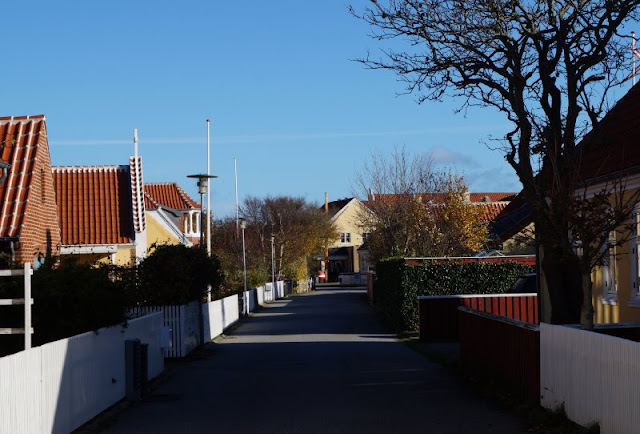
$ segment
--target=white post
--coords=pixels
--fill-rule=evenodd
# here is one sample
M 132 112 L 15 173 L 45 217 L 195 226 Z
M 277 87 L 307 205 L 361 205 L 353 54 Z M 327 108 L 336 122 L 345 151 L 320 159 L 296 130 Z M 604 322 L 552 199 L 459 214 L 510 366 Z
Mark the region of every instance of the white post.
M 242 313 L 244 316 L 247 312 L 247 305 L 246 301 L 247 295 L 247 282 L 246 259 L 245 236 L 245 227 L 246 225 L 244 220 L 241 225 L 242 233 L 242 241 L 243 263 L 243 288 L 244 290 L 242 298 L 243 298 L 243 309 Z
M 210 195 L 211 186 L 208 187 L 207 194 L 207 239 L 206 243 L 208 256 L 211 256 L 211 193 Z M 210 170 L 210 119 L 207 119 L 207 175 L 210 176 L 211 175 Z
M 24 314 L 25 316 L 24 333 L 25 350 L 31 349 L 31 330 L 32 326 L 31 309 L 32 300 L 31 291 L 31 265 L 29 262 L 25 262 L 24 267 Z
M 236 209 L 236 233 L 238 233 L 239 223 L 239 214 L 238 193 L 238 187 L 237 166 L 237 161 L 235 157 L 234 158 L 234 163 L 235 183 L 235 189 Z
M 275 279 L 275 251 L 274 240 L 275 238 L 272 234 L 271 239 L 271 243 L 272 263 L 272 282 L 274 290 L 275 292 L 275 284 L 276 286 Z

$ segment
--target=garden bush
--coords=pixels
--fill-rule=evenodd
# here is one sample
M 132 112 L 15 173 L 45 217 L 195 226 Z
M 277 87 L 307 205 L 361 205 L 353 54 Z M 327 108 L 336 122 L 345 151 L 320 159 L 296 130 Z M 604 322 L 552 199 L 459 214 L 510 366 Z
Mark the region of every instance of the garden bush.
M 122 284 L 112 278 L 110 270 L 107 266 L 77 262 L 71 258 L 62 260 L 54 266 L 54 261 L 49 261 L 35 271 L 32 280 L 32 295 L 34 299 L 33 312 L 34 344 L 38 345 L 124 322 L 125 318 L 126 301 Z
M 223 279 L 220 262 L 215 255 L 209 257 L 204 249 L 196 247 L 187 247 L 183 245 L 154 245 L 152 253 L 137 266 L 137 275 L 135 279 L 129 279 L 129 285 L 128 297 L 130 306 L 143 305 L 179 305 L 202 300 L 206 294 L 207 286 L 211 285 L 213 298 L 215 299 Z
M 462 263 L 438 263 L 434 262 L 415 266 L 407 265 L 403 258 L 392 258 L 378 262 L 376 268 L 377 272 L 374 293 L 375 297 L 374 302 L 384 318 L 394 329 L 399 331 L 416 330 L 418 326 L 418 296 L 428 296 L 469 294 L 488 294 L 503 293 L 510 289 L 519 275 L 534 272 L 534 267 L 514 262 L 492 263 L 484 262 Z

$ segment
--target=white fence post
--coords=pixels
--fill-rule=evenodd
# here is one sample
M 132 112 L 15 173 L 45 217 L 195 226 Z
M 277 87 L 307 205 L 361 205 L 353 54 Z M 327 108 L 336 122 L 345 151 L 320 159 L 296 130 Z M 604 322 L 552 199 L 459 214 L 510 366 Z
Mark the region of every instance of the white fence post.
M 24 335 L 25 350 L 30 349 L 31 347 L 32 322 L 31 311 L 31 307 L 33 302 L 31 295 L 31 276 L 32 272 L 30 263 L 25 261 L 24 268 L 24 297 L 25 301 L 24 306 L 24 313 L 25 319 L 24 330 L 25 328 Z

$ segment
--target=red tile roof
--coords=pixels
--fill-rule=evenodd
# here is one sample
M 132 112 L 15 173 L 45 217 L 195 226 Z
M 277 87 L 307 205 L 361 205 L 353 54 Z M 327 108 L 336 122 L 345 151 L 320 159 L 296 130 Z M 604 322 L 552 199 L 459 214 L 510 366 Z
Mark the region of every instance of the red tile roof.
M 635 85 L 606 115 L 600 122 L 597 128 L 588 134 L 579 147 L 582 153 L 582 160 L 580 164 L 582 180 L 586 180 L 613 173 L 640 165 L 640 148 L 637 133 L 640 128 L 640 118 L 638 114 L 640 110 L 640 85 Z
M 43 133 L 46 137 L 44 114 L 37 116 L 7 117 L 0 118 L 0 160 L 11 165 L 7 179 L 0 184 L 0 196 L 2 200 L 2 208 L 0 216 L 0 237 L 10 237 L 17 236 L 22 225 L 32 179 L 34 172 L 39 135 Z
M 104 244 L 119 244 L 132 243 L 134 238 L 134 228 L 132 214 L 132 200 L 130 166 L 67 166 L 53 168 L 53 173 L 63 245 Z
M 484 221 L 491 222 L 508 206 L 509 202 L 503 201 L 498 202 L 489 202 L 485 203 L 479 202 L 474 202 L 474 206 L 480 206 L 484 208 L 485 215 L 484 216 Z
M 200 209 L 200 205 L 184 192 L 184 191 L 176 182 L 171 183 L 144 183 L 145 205 L 145 209 L 156 209 L 159 207 L 170 208 L 176 210 Z
M 470 202 L 508 202 L 512 200 L 519 193 L 515 192 L 483 192 L 478 193 L 470 193 Z

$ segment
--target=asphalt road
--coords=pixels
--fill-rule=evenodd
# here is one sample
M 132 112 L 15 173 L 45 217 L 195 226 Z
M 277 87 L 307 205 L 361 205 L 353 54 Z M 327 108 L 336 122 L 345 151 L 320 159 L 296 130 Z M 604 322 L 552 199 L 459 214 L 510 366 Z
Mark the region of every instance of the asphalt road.
M 385 331 L 366 302 L 364 291 L 327 289 L 276 302 L 245 320 L 229 335 L 205 347 L 199 357 L 181 364 L 167 374 L 166 380 L 148 397 L 117 414 L 105 431 L 111 433 L 380 433 L 510 433 L 527 431 L 524 422 L 514 416 L 499 409 L 491 402 L 476 396 L 449 370 L 430 362 L 401 343 Z

